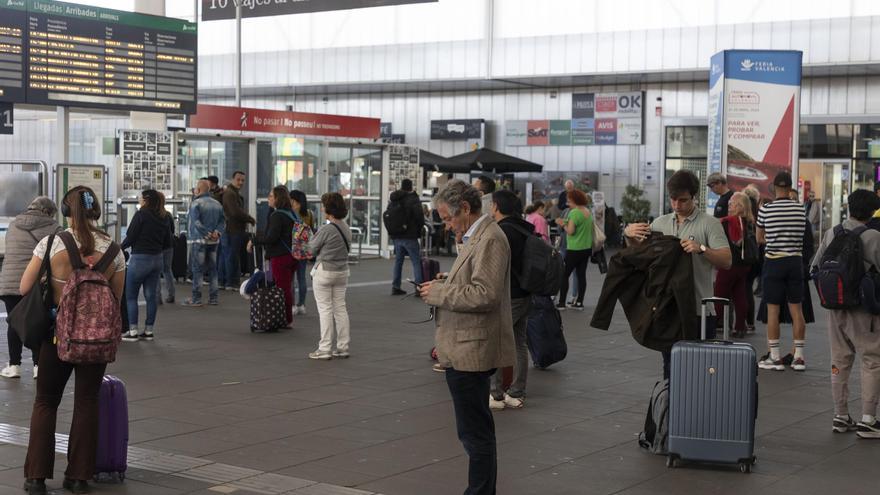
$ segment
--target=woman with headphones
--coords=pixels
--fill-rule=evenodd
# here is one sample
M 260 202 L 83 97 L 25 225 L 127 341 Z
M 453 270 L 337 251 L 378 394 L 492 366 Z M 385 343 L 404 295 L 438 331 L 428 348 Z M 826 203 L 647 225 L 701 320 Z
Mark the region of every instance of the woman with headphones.
M 163 202 L 157 190 L 149 189 L 141 193 L 139 208 L 129 224 L 125 238 L 121 245 L 122 250 L 131 248 L 125 291 L 128 317 L 130 328 L 122 336 L 123 341 L 135 342 L 141 339 L 152 341 L 154 337 L 153 328 L 156 318 L 158 306 L 158 292 L 159 278 L 164 266 L 164 251 L 173 247 L 171 232 L 165 219 L 166 213 L 162 206 Z M 138 298 L 141 287 L 143 287 L 147 313 L 143 333 L 138 332 Z
M 59 360 L 56 344 L 48 337 L 40 348 L 39 364 L 40 368 L 34 405 L 31 418 L 29 444 L 24 468 L 26 480 L 24 487 L 29 494 L 46 493 L 45 479 L 53 477 L 55 454 L 55 433 L 58 408 L 71 373 L 75 372 L 74 408 L 67 453 L 68 462 L 63 487 L 75 493 L 88 493 L 88 481 L 94 475 L 98 432 L 98 396 L 106 364 L 73 364 Z M 120 250 L 110 263 L 99 263 L 113 243 L 109 235 L 98 228 L 97 223 L 101 215 L 101 207 L 93 190 L 84 186 L 73 187 L 65 196 L 59 208 L 71 226 L 65 232 L 72 236 L 72 241 L 79 249 L 79 254 L 84 263 L 90 266 L 108 266 L 102 273 L 107 280 L 116 299 L 121 298 L 125 281 L 125 258 Z M 50 249 L 47 236 L 39 242 L 33 252 L 33 256 L 22 277 L 19 288 L 22 295 L 26 295 L 37 286 L 42 260 L 49 255 L 49 276 L 52 296 L 55 306 L 59 304 L 64 286 L 74 270 L 63 239 L 54 238 Z

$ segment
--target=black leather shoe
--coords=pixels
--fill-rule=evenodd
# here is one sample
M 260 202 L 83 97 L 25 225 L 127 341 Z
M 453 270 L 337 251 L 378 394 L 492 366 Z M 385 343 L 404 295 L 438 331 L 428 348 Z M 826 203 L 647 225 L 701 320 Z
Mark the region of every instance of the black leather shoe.
M 47 493 L 47 488 L 44 479 L 26 479 L 23 487 L 26 492 L 31 495 L 43 495 Z
M 67 490 L 75 494 L 85 494 L 90 493 L 90 488 L 88 482 L 84 480 L 73 480 L 66 477 L 63 483 L 63 487 Z
M 407 292 L 401 289 L 397 288 L 392 288 L 392 290 L 391 295 L 395 296 L 400 295 L 405 295 L 408 293 Z

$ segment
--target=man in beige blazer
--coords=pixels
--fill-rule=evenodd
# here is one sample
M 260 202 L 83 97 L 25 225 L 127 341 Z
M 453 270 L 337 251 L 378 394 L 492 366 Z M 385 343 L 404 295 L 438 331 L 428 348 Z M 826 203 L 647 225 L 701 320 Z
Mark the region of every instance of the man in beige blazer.
M 439 362 L 448 365 L 445 375 L 453 402 L 459 438 L 469 456 L 469 482 L 465 495 L 495 495 L 497 465 L 494 423 L 487 399 L 490 391 L 490 377 L 497 368 L 514 365 L 515 358 L 510 291 L 510 249 L 504 233 L 489 215 L 483 215 L 481 194 L 475 187 L 454 179 L 433 200 L 442 220 L 462 241 L 458 257 L 445 279 L 425 282 L 419 288 L 423 301 L 436 308 L 435 318 L 437 327 L 435 339 Z

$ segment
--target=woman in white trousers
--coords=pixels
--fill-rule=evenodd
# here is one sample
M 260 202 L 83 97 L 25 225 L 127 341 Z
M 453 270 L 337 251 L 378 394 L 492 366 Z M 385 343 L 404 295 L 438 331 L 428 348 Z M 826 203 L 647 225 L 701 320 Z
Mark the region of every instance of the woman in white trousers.
M 350 329 L 345 297 L 349 275 L 348 259 L 351 243 L 351 232 L 344 219 L 347 215 L 347 208 L 343 197 L 338 193 L 326 193 L 321 197 L 322 209 L 328 222 L 320 228 L 309 244 L 310 249 L 316 258 L 314 267 L 311 272 L 313 279 L 313 289 L 319 314 L 321 336 L 317 350 L 310 353 L 308 358 L 322 360 L 349 357 Z M 335 348 L 333 344 L 334 330 L 336 341 Z

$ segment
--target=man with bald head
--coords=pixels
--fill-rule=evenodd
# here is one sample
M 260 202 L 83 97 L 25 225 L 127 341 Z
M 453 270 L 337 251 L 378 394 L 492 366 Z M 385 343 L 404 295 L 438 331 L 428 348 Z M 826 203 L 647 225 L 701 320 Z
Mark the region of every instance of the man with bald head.
M 209 280 L 209 292 L 208 305 L 214 305 L 218 304 L 218 292 L 217 251 L 220 237 L 225 229 L 225 219 L 222 204 L 211 197 L 211 182 L 206 178 L 201 178 L 198 182 L 188 216 L 188 242 L 190 250 L 190 266 L 192 273 L 192 298 L 184 301 L 183 306 L 195 307 L 202 306 L 201 282 L 206 274 Z

